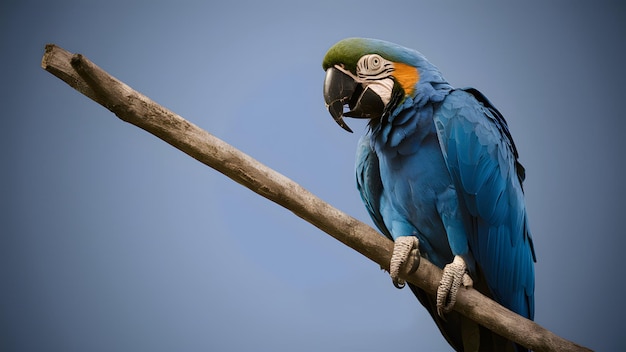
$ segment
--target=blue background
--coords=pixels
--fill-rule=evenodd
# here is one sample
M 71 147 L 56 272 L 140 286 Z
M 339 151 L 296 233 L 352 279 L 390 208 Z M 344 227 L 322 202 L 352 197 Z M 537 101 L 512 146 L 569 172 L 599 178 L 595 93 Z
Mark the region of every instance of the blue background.
M 371 224 L 356 190 L 353 172 L 356 140 L 367 129 L 364 121 L 347 121 L 357 133 L 348 135 L 332 121 L 323 104 L 321 59 L 329 46 L 347 36 L 363 36 L 389 40 L 422 51 L 456 87 L 473 86 L 484 92 L 506 117 L 527 171 L 526 198 L 537 254 L 536 322 L 564 337 L 600 351 L 625 350 L 624 319 L 624 198 L 625 131 L 624 106 L 626 12 L 623 5 L 600 2 L 529 2 L 519 3 L 430 1 L 201 2 L 65 1 L 3 1 L 0 7 L 2 137 L 0 141 L 0 351 L 367 351 L 450 350 L 410 290 L 396 290 L 378 266 L 276 205 L 256 195 L 145 132 L 126 123 L 39 67 L 46 42 L 83 54 L 127 84 L 297 182 L 335 206 Z

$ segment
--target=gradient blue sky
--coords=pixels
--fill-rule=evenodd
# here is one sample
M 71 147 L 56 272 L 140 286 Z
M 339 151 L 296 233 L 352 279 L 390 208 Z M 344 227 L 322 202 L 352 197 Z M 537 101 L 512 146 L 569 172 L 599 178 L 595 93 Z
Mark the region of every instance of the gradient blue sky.
M 0 7 L 2 102 L 0 245 L 0 351 L 445 351 L 450 349 L 410 290 L 395 290 L 386 274 L 368 260 L 281 208 L 256 195 L 145 132 L 122 121 L 39 67 L 46 42 L 83 54 L 126 83 L 297 182 L 345 212 L 371 224 L 355 189 L 353 172 L 356 141 L 365 128 L 363 121 L 349 121 L 356 134 L 346 134 L 325 111 L 322 95 L 322 56 L 333 43 L 347 36 L 373 37 L 400 43 L 423 52 L 456 87 L 473 86 L 484 92 L 506 117 L 527 171 L 526 195 L 537 255 L 536 321 L 559 335 L 600 351 L 625 350 L 623 249 L 626 243 L 619 218 L 624 216 L 624 130 L 626 9 L 596 0 L 584 3 L 535 1 L 520 3 L 428 1 L 384 2 L 379 1 L 235 2 L 64 1 L 3 1 Z

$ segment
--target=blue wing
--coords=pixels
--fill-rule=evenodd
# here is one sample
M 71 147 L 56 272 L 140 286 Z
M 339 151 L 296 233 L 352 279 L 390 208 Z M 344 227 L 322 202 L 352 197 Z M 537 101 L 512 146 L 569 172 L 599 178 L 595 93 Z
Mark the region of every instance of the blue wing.
M 365 135 L 360 138 L 358 145 L 356 159 L 356 168 L 357 188 L 361 196 L 363 202 L 370 216 L 380 231 L 387 237 L 393 240 L 390 232 L 384 223 L 380 210 L 380 205 L 383 188 L 380 173 L 379 164 L 379 160 L 370 144 L 370 139 L 368 135 Z
M 446 216 L 442 215 L 452 250 L 463 248 L 471 253 L 453 253 L 471 257 L 474 261 L 474 277 L 484 277 L 487 285 L 495 299 L 517 313 L 532 319 L 534 314 L 534 263 L 535 259 L 532 241 L 528 228 L 522 185 L 525 172 L 517 160 L 517 153 L 504 118 L 481 93 L 472 89 L 453 91 L 444 101 L 434 116 L 434 120 L 441 148 L 457 194 L 458 206 L 450 206 L 460 213 L 461 229 L 453 222 L 446 224 Z

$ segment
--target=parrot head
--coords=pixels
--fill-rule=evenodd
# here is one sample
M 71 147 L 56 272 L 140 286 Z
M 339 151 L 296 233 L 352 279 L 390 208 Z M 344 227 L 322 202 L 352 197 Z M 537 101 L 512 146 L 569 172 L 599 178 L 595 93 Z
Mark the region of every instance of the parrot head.
M 323 68 L 326 72 L 324 83 L 324 97 L 327 108 L 336 122 L 348 132 L 353 132 L 344 121 L 342 117 L 365 118 L 375 122 L 388 115 L 409 96 L 417 102 L 431 100 L 438 101 L 433 84 L 448 85 L 435 66 L 431 64 L 419 52 L 386 41 L 364 38 L 349 38 L 340 41 L 331 47 L 326 54 L 323 61 Z

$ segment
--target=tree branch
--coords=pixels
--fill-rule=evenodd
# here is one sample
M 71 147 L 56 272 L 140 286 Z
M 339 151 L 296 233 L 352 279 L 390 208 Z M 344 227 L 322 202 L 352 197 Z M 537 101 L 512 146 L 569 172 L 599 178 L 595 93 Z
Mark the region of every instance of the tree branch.
M 80 54 L 73 54 L 53 44 L 48 44 L 42 60 L 42 67 L 75 89 L 108 109 L 121 119 L 142 128 L 201 162 L 213 168 L 262 196 L 290 210 L 295 214 L 388 270 L 393 246 L 392 242 L 367 225 L 333 207 L 288 178 L 273 170 L 160 105 L 113 77 Z M 562 338 L 535 323 L 508 310 L 473 289 L 461 288 L 458 294 L 455 310 L 497 333 L 535 351 L 585 351 L 589 350 Z M 411 275 L 403 275 L 406 280 L 435 296 L 441 277 L 441 270 L 422 257 L 418 270 Z

